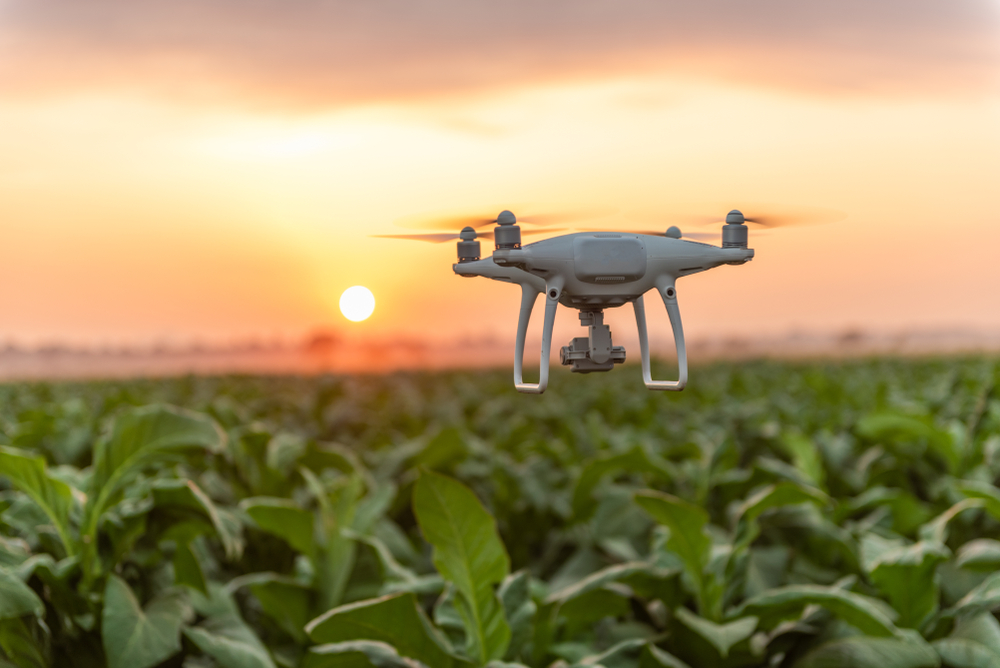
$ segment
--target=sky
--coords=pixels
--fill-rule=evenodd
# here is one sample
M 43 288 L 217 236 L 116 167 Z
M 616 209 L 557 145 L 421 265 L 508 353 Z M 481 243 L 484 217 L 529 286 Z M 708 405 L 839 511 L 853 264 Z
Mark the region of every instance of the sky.
M 764 231 L 751 229 L 754 262 L 685 278 L 677 285 L 685 329 L 690 337 L 767 336 L 796 332 L 1000 329 L 1000 41 L 1000 0 L 842 2 L 621 0 L 483 3 L 464 0 L 372 0 L 365 2 L 241 0 L 114 2 L 106 0 L 0 0 L 0 342 L 94 345 L 293 339 L 323 328 L 358 337 L 512 340 L 520 294 L 514 286 L 453 276 L 454 246 L 371 238 L 435 216 L 572 213 L 587 227 L 692 229 L 692 215 L 724 217 L 726 212 L 836 212 L 837 222 Z M 378 301 L 374 315 L 364 323 L 349 323 L 336 308 L 342 291 L 353 285 L 369 286 Z M 576 334 L 575 314 L 563 312 L 557 337 Z M 666 328 L 666 316 L 653 308 L 651 327 Z M 622 328 L 632 315 L 614 312 L 608 321 Z

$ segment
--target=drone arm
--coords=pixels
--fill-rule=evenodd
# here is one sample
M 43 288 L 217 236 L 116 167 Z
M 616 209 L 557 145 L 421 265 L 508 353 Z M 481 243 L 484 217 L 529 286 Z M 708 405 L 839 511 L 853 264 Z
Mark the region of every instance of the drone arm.
M 679 379 L 675 381 L 656 381 L 652 379 L 647 330 L 643 297 L 638 297 L 633 303 L 636 318 L 640 347 L 643 376 L 646 387 L 651 390 L 664 390 L 679 391 L 685 388 L 687 380 L 687 359 L 682 324 L 676 298 L 676 290 L 672 281 L 657 282 L 657 290 L 663 299 L 671 322 L 676 348 L 679 371 Z
M 529 320 L 538 292 L 535 288 L 526 283 L 522 283 L 522 296 L 516 342 L 514 370 L 514 380 L 517 391 L 524 393 L 539 394 L 543 393 L 547 387 L 549 370 L 549 362 L 552 333 L 559 295 L 561 291 L 561 286 L 547 286 L 540 364 L 540 374 L 538 383 L 525 383 L 522 377 L 524 348 Z

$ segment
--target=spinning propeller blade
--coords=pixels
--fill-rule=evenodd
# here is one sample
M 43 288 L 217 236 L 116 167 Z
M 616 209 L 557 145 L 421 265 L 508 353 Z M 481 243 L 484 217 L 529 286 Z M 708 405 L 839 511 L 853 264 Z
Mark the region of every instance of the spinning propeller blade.
M 428 233 L 424 234 L 401 234 L 379 235 L 369 235 L 370 237 L 377 238 L 397 239 L 423 241 L 431 243 L 442 243 L 450 241 L 456 241 L 460 239 L 459 233 L 451 234 L 447 233 Z M 543 234 L 564 231 L 565 227 L 555 229 L 547 229 L 522 231 L 522 236 L 526 235 Z M 492 240 L 494 237 L 494 232 L 488 231 L 486 232 L 477 232 L 476 240 Z
M 744 219 L 746 223 L 752 223 L 767 228 L 787 227 L 803 225 L 810 225 L 836 222 L 846 218 L 847 214 L 841 211 L 817 207 L 800 207 L 796 208 L 786 207 L 750 206 L 740 210 L 744 212 Z M 690 214 L 670 217 L 695 225 L 725 225 L 725 216 Z
M 496 215 L 489 217 L 478 215 L 465 215 L 447 216 L 431 215 L 404 218 L 394 221 L 397 226 L 411 229 L 444 230 L 460 229 L 467 226 L 476 229 L 492 226 L 496 224 Z M 576 221 L 606 217 L 617 211 L 613 209 L 592 208 L 594 209 L 567 212 L 539 213 L 524 215 L 516 215 L 517 225 L 526 224 L 538 227 L 564 226 Z

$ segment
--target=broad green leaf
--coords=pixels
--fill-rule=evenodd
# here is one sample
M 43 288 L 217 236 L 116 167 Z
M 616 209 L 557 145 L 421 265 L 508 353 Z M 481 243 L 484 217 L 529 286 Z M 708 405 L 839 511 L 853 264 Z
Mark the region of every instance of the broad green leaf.
M 277 668 L 266 648 L 257 636 L 235 612 L 210 617 L 197 626 L 184 628 L 184 635 L 203 652 L 211 657 L 223 668 Z
M 670 480 L 673 476 L 669 462 L 649 453 L 642 446 L 636 446 L 625 452 L 612 454 L 587 461 L 573 490 L 572 506 L 575 518 L 579 521 L 586 520 L 593 512 L 597 504 L 592 494 L 603 477 L 623 470 L 631 472 L 647 474 L 657 480 Z
M 34 591 L 23 582 L 12 572 L 0 566 L 0 620 L 18 618 L 25 615 L 34 615 L 40 617 L 45 614 L 44 604 Z
M 955 504 L 937 517 L 920 528 L 919 535 L 921 540 L 935 542 L 943 544 L 947 541 L 948 533 L 948 524 L 961 514 L 969 510 L 980 509 L 987 505 L 985 500 L 977 498 L 968 498 Z
M 961 454 L 951 433 L 934 425 L 931 418 L 924 416 L 918 417 L 892 412 L 878 412 L 864 417 L 856 423 L 856 430 L 859 435 L 869 440 L 888 444 L 911 445 L 925 445 L 932 451 L 941 456 L 948 466 L 949 473 L 956 471 L 961 463 Z
M 241 501 L 240 508 L 251 517 L 260 529 L 281 538 L 297 551 L 311 558 L 315 558 L 315 518 L 314 514 L 301 508 L 290 500 L 271 497 L 253 497 Z
M 45 512 L 59 536 L 67 555 L 72 556 L 76 551 L 76 546 L 71 536 L 70 517 L 74 503 L 72 489 L 65 483 L 54 478 L 48 473 L 44 458 L 16 448 L 0 446 L 0 476 L 7 477 L 15 487 L 24 493 Z
M 711 540 L 705 532 L 709 517 L 705 510 L 676 497 L 663 493 L 651 491 L 644 491 L 636 494 L 636 501 L 643 508 L 658 522 L 670 529 L 670 535 L 665 547 L 679 557 L 694 585 L 700 614 L 707 616 L 715 616 L 708 608 L 711 603 L 707 600 L 704 570 L 708 564 L 711 548 Z
M 891 619 L 886 615 L 880 602 L 865 596 L 837 588 L 814 585 L 792 585 L 771 590 L 749 600 L 737 608 L 729 617 L 755 616 L 760 619 L 762 628 L 772 628 L 776 622 L 797 616 L 806 605 L 819 605 L 865 633 L 873 636 L 888 637 L 896 634 L 896 628 Z
M 228 583 L 226 587 L 230 593 L 241 587 L 248 587 L 261 606 L 262 611 L 287 633 L 299 643 L 305 643 L 307 637 L 304 629 L 310 618 L 311 600 L 309 587 L 289 577 L 273 573 L 261 572 L 238 577 Z
M 104 593 L 101 633 L 109 668 L 149 668 L 158 664 L 181 650 L 180 631 L 187 607 L 179 592 L 170 592 L 155 599 L 142 610 L 128 583 L 112 574 L 108 579 Z
M 110 436 L 98 442 L 94 450 L 94 462 L 91 483 L 92 493 L 107 498 L 120 488 L 121 483 L 140 468 L 150 464 L 165 454 L 185 448 L 199 447 L 211 450 L 219 450 L 224 442 L 224 434 L 212 420 L 203 414 L 165 405 L 152 405 L 130 410 L 117 418 Z
M 931 645 L 947 668 L 995 668 L 1000 665 L 1000 652 L 995 651 L 994 648 L 973 640 L 962 638 L 946 638 L 932 642 Z
M 193 481 L 184 479 L 167 479 L 153 481 L 151 488 L 155 507 L 176 507 L 185 508 L 201 515 L 211 524 L 223 547 L 227 559 L 233 560 L 238 558 L 243 549 L 242 540 L 238 532 L 238 527 L 226 522 L 224 515 L 211 499 Z
M 984 538 L 970 541 L 960 547 L 956 555 L 956 565 L 960 568 L 989 572 L 1000 570 L 1000 541 Z
M 758 619 L 752 616 L 743 618 L 724 624 L 718 624 L 696 615 L 682 607 L 675 610 L 674 614 L 679 621 L 710 643 L 719 653 L 722 658 L 726 658 L 731 648 L 751 636 L 757 627 Z
M 602 666 L 608 668 L 616 668 L 634 665 L 634 661 L 647 644 L 646 639 L 628 639 L 619 642 L 602 652 L 587 656 L 571 668 L 581 668 L 595 666 Z
M 176 585 L 188 586 L 207 595 L 208 591 L 204 574 L 200 562 L 188 543 L 177 543 L 172 561 L 174 572 L 174 581 Z
M 302 668 L 415 668 L 415 664 L 411 661 L 400 657 L 392 647 L 384 643 L 369 641 L 347 642 L 321 645 L 312 647 L 303 662 Z
M 352 528 L 362 496 L 363 482 L 360 476 L 355 475 L 348 478 L 342 478 L 336 481 L 327 497 L 328 502 L 321 505 L 323 553 L 319 571 L 319 576 L 322 592 L 322 604 L 327 607 L 332 607 L 341 603 L 355 560 L 357 547 L 354 541 L 347 536 L 348 530 Z
M 917 635 L 903 639 L 855 636 L 830 641 L 811 651 L 794 664 L 795 668 L 937 668 L 940 664 L 937 653 Z
M 509 559 L 492 517 L 468 488 L 453 479 L 427 471 L 416 482 L 413 498 L 414 513 L 425 537 L 434 548 L 433 559 L 436 568 L 446 580 L 454 584 L 459 594 L 460 609 L 465 619 L 469 654 L 481 663 L 503 658 L 510 640 L 510 630 L 494 588 L 509 574 Z
M 990 612 L 982 612 L 978 614 L 960 619 L 950 635 L 951 638 L 961 638 L 973 640 L 994 648 L 1000 653 L 1000 623 Z
M 652 644 L 647 644 L 640 656 L 639 668 L 691 668 L 688 664 Z
M 988 577 L 953 606 L 952 612 L 964 616 L 977 614 L 984 611 L 992 611 L 1000 609 L 1000 571 Z
M 791 457 L 794 465 L 806 476 L 817 489 L 824 489 L 826 475 L 819 449 L 811 439 L 798 432 L 790 431 L 781 436 L 778 442 Z
M 498 594 L 503 605 L 505 616 L 511 631 L 511 639 L 507 652 L 506 658 L 515 658 L 523 645 L 530 639 L 537 606 L 531 597 L 530 586 L 531 577 L 528 571 L 521 570 L 506 577 L 498 590 Z
M 977 481 L 962 481 L 957 486 L 958 490 L 967 497 L 971 499 L 978 499 L 982 500 L 984 509 L 996 520 L 1000 520 L 1000 489 L 988 483 Z
M 307 623 L 305 631 L 313 641 L 320 644 L 366 640 L 387 643 L 396 649 L 400 655 L 411 658 L 433 667 L 448 668 L 465 664 L 449 654 L 446 643 L 418 606 L 415 596 L 411 593 L 402 593 L 340 606 Z
M 619 581 L 636 573 L 655 569 L 647 562 L 631 562 L 607 567 L 582 578 L 573 584 L 553 592 L 546 598 L 546 602 L 551 603 L 561 604 L 579 597 L 591 591 L 601 588 L 610 583 Z M 669 571 L 661 571 L 665 576 Z
M 413 461 L 413 466 L 420 466 L 430 469 L 436 469 L 445 466 L 453 467 L 465 459 L 468 455 L 469 449 L 465 439 L 458 429 L 451 427 L 442 430 L 429 441 L 416 456 Z
M 296 434 L 284 432 L 276 435 L 268 442 L 266 450 L 266 465 L 286 477 L 290 474 L 299 458 L 305 453 L 307 445 L 305 439 Z
M 737 511 L 737 538 L 733 547 L 734 552 L 746 547 L 755 539 L 758 533 L 755 522 L 760 515 L 770 509 L 778 507 L 803 503 L 810 503 L 820 506 L 827 505 L 830 501 L 829 497 L 817 489 L 804 486 L 788 481 L 784 481 L 776 484 L 769 485 L 746 499 Z
M 897 623 L 904 628 L 918 628 L 938 607 L 939 589 L 935 573 L 937 565 L 949 557 L 950 553 L 942 544 L 922 542 L 888 551 L 877 558 L 870 572 L 870 579 L 888 599 L 890 603 L 899 614 Z
M 0 667 L 7 668 L 50 668 L 51 663 L 47 654 L 47 647 L 32 631 L 32 624 L 38 629 L 38 622 L 27 617 L 0 620 Z
M 96 557 L 98 527 L 101 516 L 120 496 L 126 483 L 142 470 L 172 454 L 187 448 L 219 449 L 224 442 L 224 435 L 216 424 L 205 415 L 165 405 L 152 405 L 131 410 L 117 417 L 111 434 L 98 442 L 94 449 L 94 461 L 89 500 L 85 510 L 83 538 L 86 545 L 84 570 L 85 578 L 92 579 L 97 576 L 93 563 Z

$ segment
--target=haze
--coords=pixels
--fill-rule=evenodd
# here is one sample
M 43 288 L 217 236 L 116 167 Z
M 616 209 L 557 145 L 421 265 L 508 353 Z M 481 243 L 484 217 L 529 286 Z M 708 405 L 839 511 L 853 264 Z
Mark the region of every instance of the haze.
M 729 210 L 824 208 L 847 214 L 840 222 L 750 234 L 756 260 L 681 281 L 677 287 L 689 335 L 767 335 L 794 330 L 1000 329 L 1000 209 L 996 203 L 1000 156 L 1000 3 L 992 1 L 698 2 L 659 1 L 470 3 L 457 0 L 281 3 L 273 0 L 139 3 L 0 0 L 0 339 L 32 344 L 50 341 L 89 344 L 298 336 L 318 328 L 439 341 L 490 335 L 512 340 L 520 291 L 505 285 L 453 276 L 454 244 L 433 245 L 368 237 L 403 232 L 393 221 L 426 214 L 556 211 L 593 212 L 610 229 L 666 227 L 693 213 L 723 216 Z M 379 309 L 363 323 L 347 323 L 336 300 L 351 285 L 365 285 L 375 293 Z

